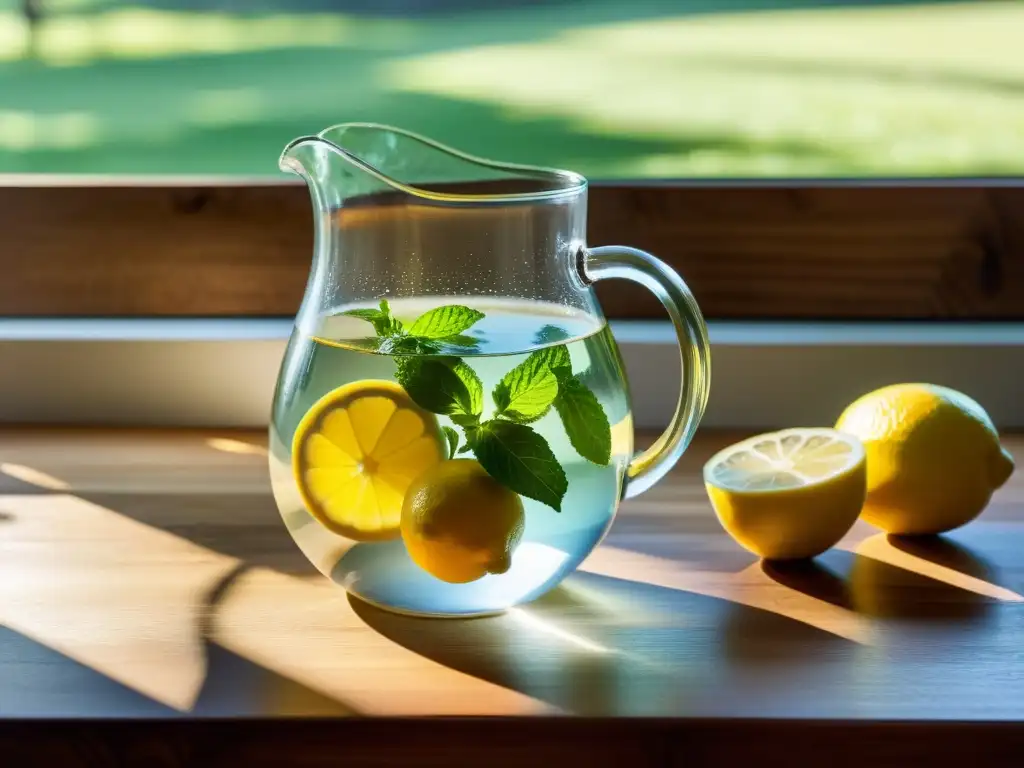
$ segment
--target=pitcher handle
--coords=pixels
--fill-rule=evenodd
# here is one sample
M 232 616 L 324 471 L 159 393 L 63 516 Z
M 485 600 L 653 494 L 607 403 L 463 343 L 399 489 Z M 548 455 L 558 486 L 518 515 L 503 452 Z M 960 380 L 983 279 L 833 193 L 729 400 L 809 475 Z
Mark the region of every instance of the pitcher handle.
M 705 411 L 710 385 L 710 351 L 706 325 L 695 299 L 684 281 L 671 267 L 647 252 L 624 246 L 605 246 L 580 250 L 579 269 L 587 282 L 611 278 L 622 278 L 640 284 L 655 294 L 668 313 L 677 335 L 681 370 L 681 388 L 675 412 L 668 427 L 650 448 L 634 456 L 627 469 L 622 498 L 631 498 L 649 489 L 673 467 L 689 445 Z

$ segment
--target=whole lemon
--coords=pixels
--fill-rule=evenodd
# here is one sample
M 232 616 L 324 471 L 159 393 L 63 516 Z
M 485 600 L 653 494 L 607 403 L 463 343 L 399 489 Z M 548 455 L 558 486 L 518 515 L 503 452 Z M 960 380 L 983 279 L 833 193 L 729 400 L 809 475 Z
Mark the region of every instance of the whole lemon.
M 867 495 L 861 518 L 885 531 L 896 534 L 934 534 L 957 528 L 974 519 L 986 506 L 993 491 L 1003 485 L 1015 469 L 1012 457 L 1000 444 L 994 424 L 979 403 L 961 393 L 945 387 L 926 384 L 900 384 L 881 388 L 858 399 L 841 414 L 835 429 L 858 437 L 865 446 L 867 465 Z
M 509 569 L 512 555 L 522 538 L 524 527 L 524 508 L 519 496 L 492 478 L 476 460 L 457 459 L 442 462 L 421 475 L 410 485 L 404 500 L 401 519 L 401 533 L 409 555 L 416 564 L 437 578 L 450 583 L 464 583 L 474 581 L 489 573 L 503 573 Z

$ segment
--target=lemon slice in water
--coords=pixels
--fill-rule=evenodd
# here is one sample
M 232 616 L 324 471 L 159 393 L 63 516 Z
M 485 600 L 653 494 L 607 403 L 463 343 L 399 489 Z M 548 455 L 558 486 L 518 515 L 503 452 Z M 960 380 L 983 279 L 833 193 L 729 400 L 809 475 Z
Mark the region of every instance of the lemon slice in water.
M 416 405 L 400 385 L 386 380 L 360 380 L 341 387 L 325 395 L 306 413 L 297 428 L 293 440 L 292 464 L 297 487 L 309 512 L 331 531 L 355 540 L 383 540 L 399 537 L 402 505 L 408 486 L 425 470 L 441 462 L 445 455 L 445 441 L 435 416 Z
M 865 450 L 857 438 L 831 429 L 789 429 L 747 439 L 722 450 L 706 463 L 703 474 L 708 495 L 722 525 L 743 546 L 757 555 L 772 559 L 795 559 L 815 556 L 837 543 L 853 524 L 860 513 L 866 494 Z

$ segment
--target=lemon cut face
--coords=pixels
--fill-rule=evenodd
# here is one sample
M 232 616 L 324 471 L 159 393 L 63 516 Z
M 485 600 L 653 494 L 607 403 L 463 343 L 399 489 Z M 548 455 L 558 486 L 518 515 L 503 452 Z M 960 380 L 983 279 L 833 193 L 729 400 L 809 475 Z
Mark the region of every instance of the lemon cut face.
M 301 496 L 311 515 L 332 532 L 360 541 L 386 540 L 399 537 L 403 501 L 410 485 L 418 476 L 445 459 L 445 442 L 436 417 L 415 404 L 400 385 L 386 380 L 362 380 L 341 387 L 325 395 L 306 413 L 295 432 L 292 455 L 294 477 Z
M 855 522 L 862 508 L 866 492 L 865 450 L 857 438 L 831 429 L 789 429 L 747 439 L 720 451 L 704 466 L 704 479 L 709 498 L 723 527 L 744 547 L 762 557 L 774 559 L 794 559 L 812 557 L 835 545 Z
M 708 462 L 704 475 L 706 481 L 723 488 L 742 492 L 765 491 L 783 491 L 826 482 L 851 470 L 864 460 L 864 449 L 858 440 L 831 429 L 790 429 L 748 439 L 723 450 Z

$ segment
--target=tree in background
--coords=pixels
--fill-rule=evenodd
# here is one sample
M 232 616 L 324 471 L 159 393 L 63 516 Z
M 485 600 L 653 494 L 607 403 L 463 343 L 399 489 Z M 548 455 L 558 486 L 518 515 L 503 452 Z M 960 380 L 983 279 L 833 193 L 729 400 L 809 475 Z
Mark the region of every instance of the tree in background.
M 21 5 L 21 13 L 25 20 L 28 31 L 27 58 L 36 58 L 38 53 L 38 30 L 43 15 L 42 0 L 22 0 Z

